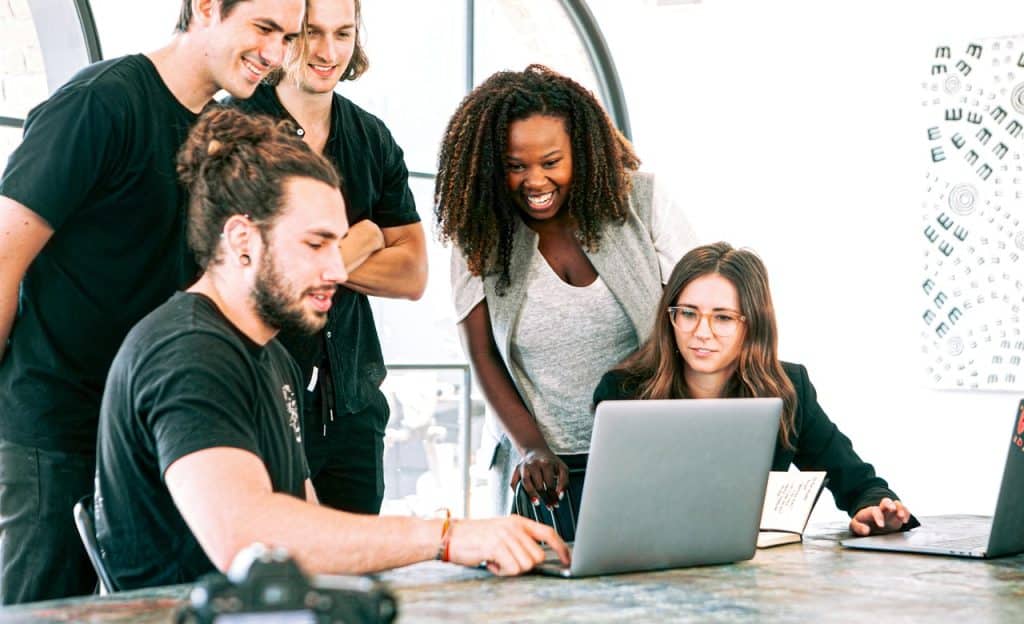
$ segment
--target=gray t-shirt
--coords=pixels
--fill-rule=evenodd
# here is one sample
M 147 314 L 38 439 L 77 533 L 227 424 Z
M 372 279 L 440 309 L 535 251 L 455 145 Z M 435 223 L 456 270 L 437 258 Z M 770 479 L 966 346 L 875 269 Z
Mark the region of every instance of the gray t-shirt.
M 543 435 L 551 449 L 558 454 L 587 453 L 594 420 L 590 397 L 603 374 L 639 346 L 637 336 L 624 310 L 600 276 L 589 286 L 576 287 L 566 283 L 554 272 L 539 250 L 534 250 L 527 281 L 527 295 L 511 338 L 510 353 L 513 372 L 522 382 L 522 390 Z

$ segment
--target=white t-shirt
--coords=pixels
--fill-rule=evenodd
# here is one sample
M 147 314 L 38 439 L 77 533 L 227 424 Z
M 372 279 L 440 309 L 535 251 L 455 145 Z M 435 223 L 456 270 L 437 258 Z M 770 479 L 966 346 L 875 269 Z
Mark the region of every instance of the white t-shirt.
M 592 393 L 605 372 L 638 347 L 638 339 L 628 316 L 600 276 L 588 286 L 577 287 L 564 282 L 553 270 L 540 252 L 535 250 L 529 269 L 526 292 L 519 319 L 511 336 L 510 354 L 511 366 L 542 433 L 551 450 L 558 454 L 584 453 L 588 451 L 593 426 Z

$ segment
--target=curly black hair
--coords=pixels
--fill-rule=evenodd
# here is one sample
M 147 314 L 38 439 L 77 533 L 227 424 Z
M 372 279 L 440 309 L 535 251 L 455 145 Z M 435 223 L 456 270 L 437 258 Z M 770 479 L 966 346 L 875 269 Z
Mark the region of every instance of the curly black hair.
M 544 66 L 533 64 L 521 72 L 505 71 L 494 74 L 464 98 L 448 124 L 440 150 L 435 188 L 435 217 L 441 242 L 453 242 L 465 256 L 470 273 L 480 276 L 497 273 L 499 294 L 508 286 L 513 234 L 518 210 L 505 184 L 505 161 L 510 123 L 536 115 L 548 115 L 564 119 L 572 148 L 573 176 L 566 208 L 578 227 L 578 238 L 590 252 L 598 248 L 604 223 L 621 223 L 626 219 L 632 172 L 641 164 L 630 143 L 615 127 L 593 94 L 576 82 Z

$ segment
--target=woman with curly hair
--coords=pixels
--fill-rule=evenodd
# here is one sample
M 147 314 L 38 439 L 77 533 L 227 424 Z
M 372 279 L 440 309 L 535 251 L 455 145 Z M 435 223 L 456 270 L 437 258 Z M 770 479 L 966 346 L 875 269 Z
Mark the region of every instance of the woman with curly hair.
M 440 151 L 434 210 L 441 239 L 453 243 L 452 283 L 461 335 L 475 373 L 495 414 L 488 414 L 484 447 L 490 456 L 497 514 L 509 512 L 511 489 L 520 483 L 533 504 L 557 505 L 569 484 L 569 467 L 585 467 L 593 419 L 591 392 L 603 372 L 634 350 L 652 328 L 653 315 L 648 302 L 660 296 L 664 276 L 694 239 L 679 207 L 669 203 L 651 175 L 638 173 L 639 161 L 630 143 L 617 130 L 592 94 L 574 81 L 538 64 L 521 71 L 495 73 L 465 98 L 450 121 Z
M 859 458 L 851 443 L 822 410 L 804 366 L 778 360 L 776 321 L 765 266 L 755 253 L 721 242 L 692 249 L 681 259 L 671 275 L 655 311 L 656 318 L 653 332 L 640 348 L 603 377 L 594 394 L 595 405 L 603 400 L 778 397 L 784 402 L 772 469 L 785 472 L 792 463 L 801 469 L 827 471 L 829 486 L 838 508 L 851 514 L 850 529 L 857 536 L 917 527 L 917 521 L 870 465 Z

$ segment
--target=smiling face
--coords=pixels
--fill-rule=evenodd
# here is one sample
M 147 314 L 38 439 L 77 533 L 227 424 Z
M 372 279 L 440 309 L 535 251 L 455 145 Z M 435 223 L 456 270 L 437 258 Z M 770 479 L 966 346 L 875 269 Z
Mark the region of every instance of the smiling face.
M 204 18 L 208 26 L 204 56 L 207 64 L 206 68 L 215 87 L 226 91 L 232 96 L 242 99 L 250 97 L 261 80 L 271 71 L 281 65 L 288 43 L 297 36 L 300 29 L 304 7 L 304 0 L 247 0 L 233 5 L 227 15 L 222 16 L 219 2 L 212 3 L 210 17 Z
M 537 114 L 510 124 L 508 134 L 508 148 L 505 157 L 505 174 L 507 187 L 526 219 L 538 221 L 550 219 L 558 214 L 567 201 L 573 178 L 572 151 L 570 137 L 564 120 L 559 117 Z
M 355 0 L 309 0 L 306 19 L 307 25 L 305 33 L 296 44 L 296 52 L 300 58 L 294 66 L 289 61 L 290 71 L 289 79 L 296 80 L 301 89 L 310 93 L 332 93 L 351 61 L 355 49 L 357 30 Z
M 336 287 L 348 278 L 338 243 L 348 230 L 344 204 L 338 189 L 314 179 L 295 177 L 285 181 L 282 211 L 268 231 L 251 295 L 260 319 L 272 329 L 284 329 L 310 334 L 317 332 L 324 326 Z
M 692 331 L 683 331 L 673 325 L 677 347 L 685 363 L 685 373 L 688 383 L 700 376 L 726 380 L 735 372 L 746 335 L 745 323 L 739 323 L 733 335 L 725 337 L 717 336 L 712 332 L 708 317 L 703 316 Z M 674 305 L 696 309 L 702 316 L 719 312 L 732 316 L 741 314 L 741 304 L 737 289 L 728 279 L 716 273 L 710 273 L 695 279 L 682 290 Z

